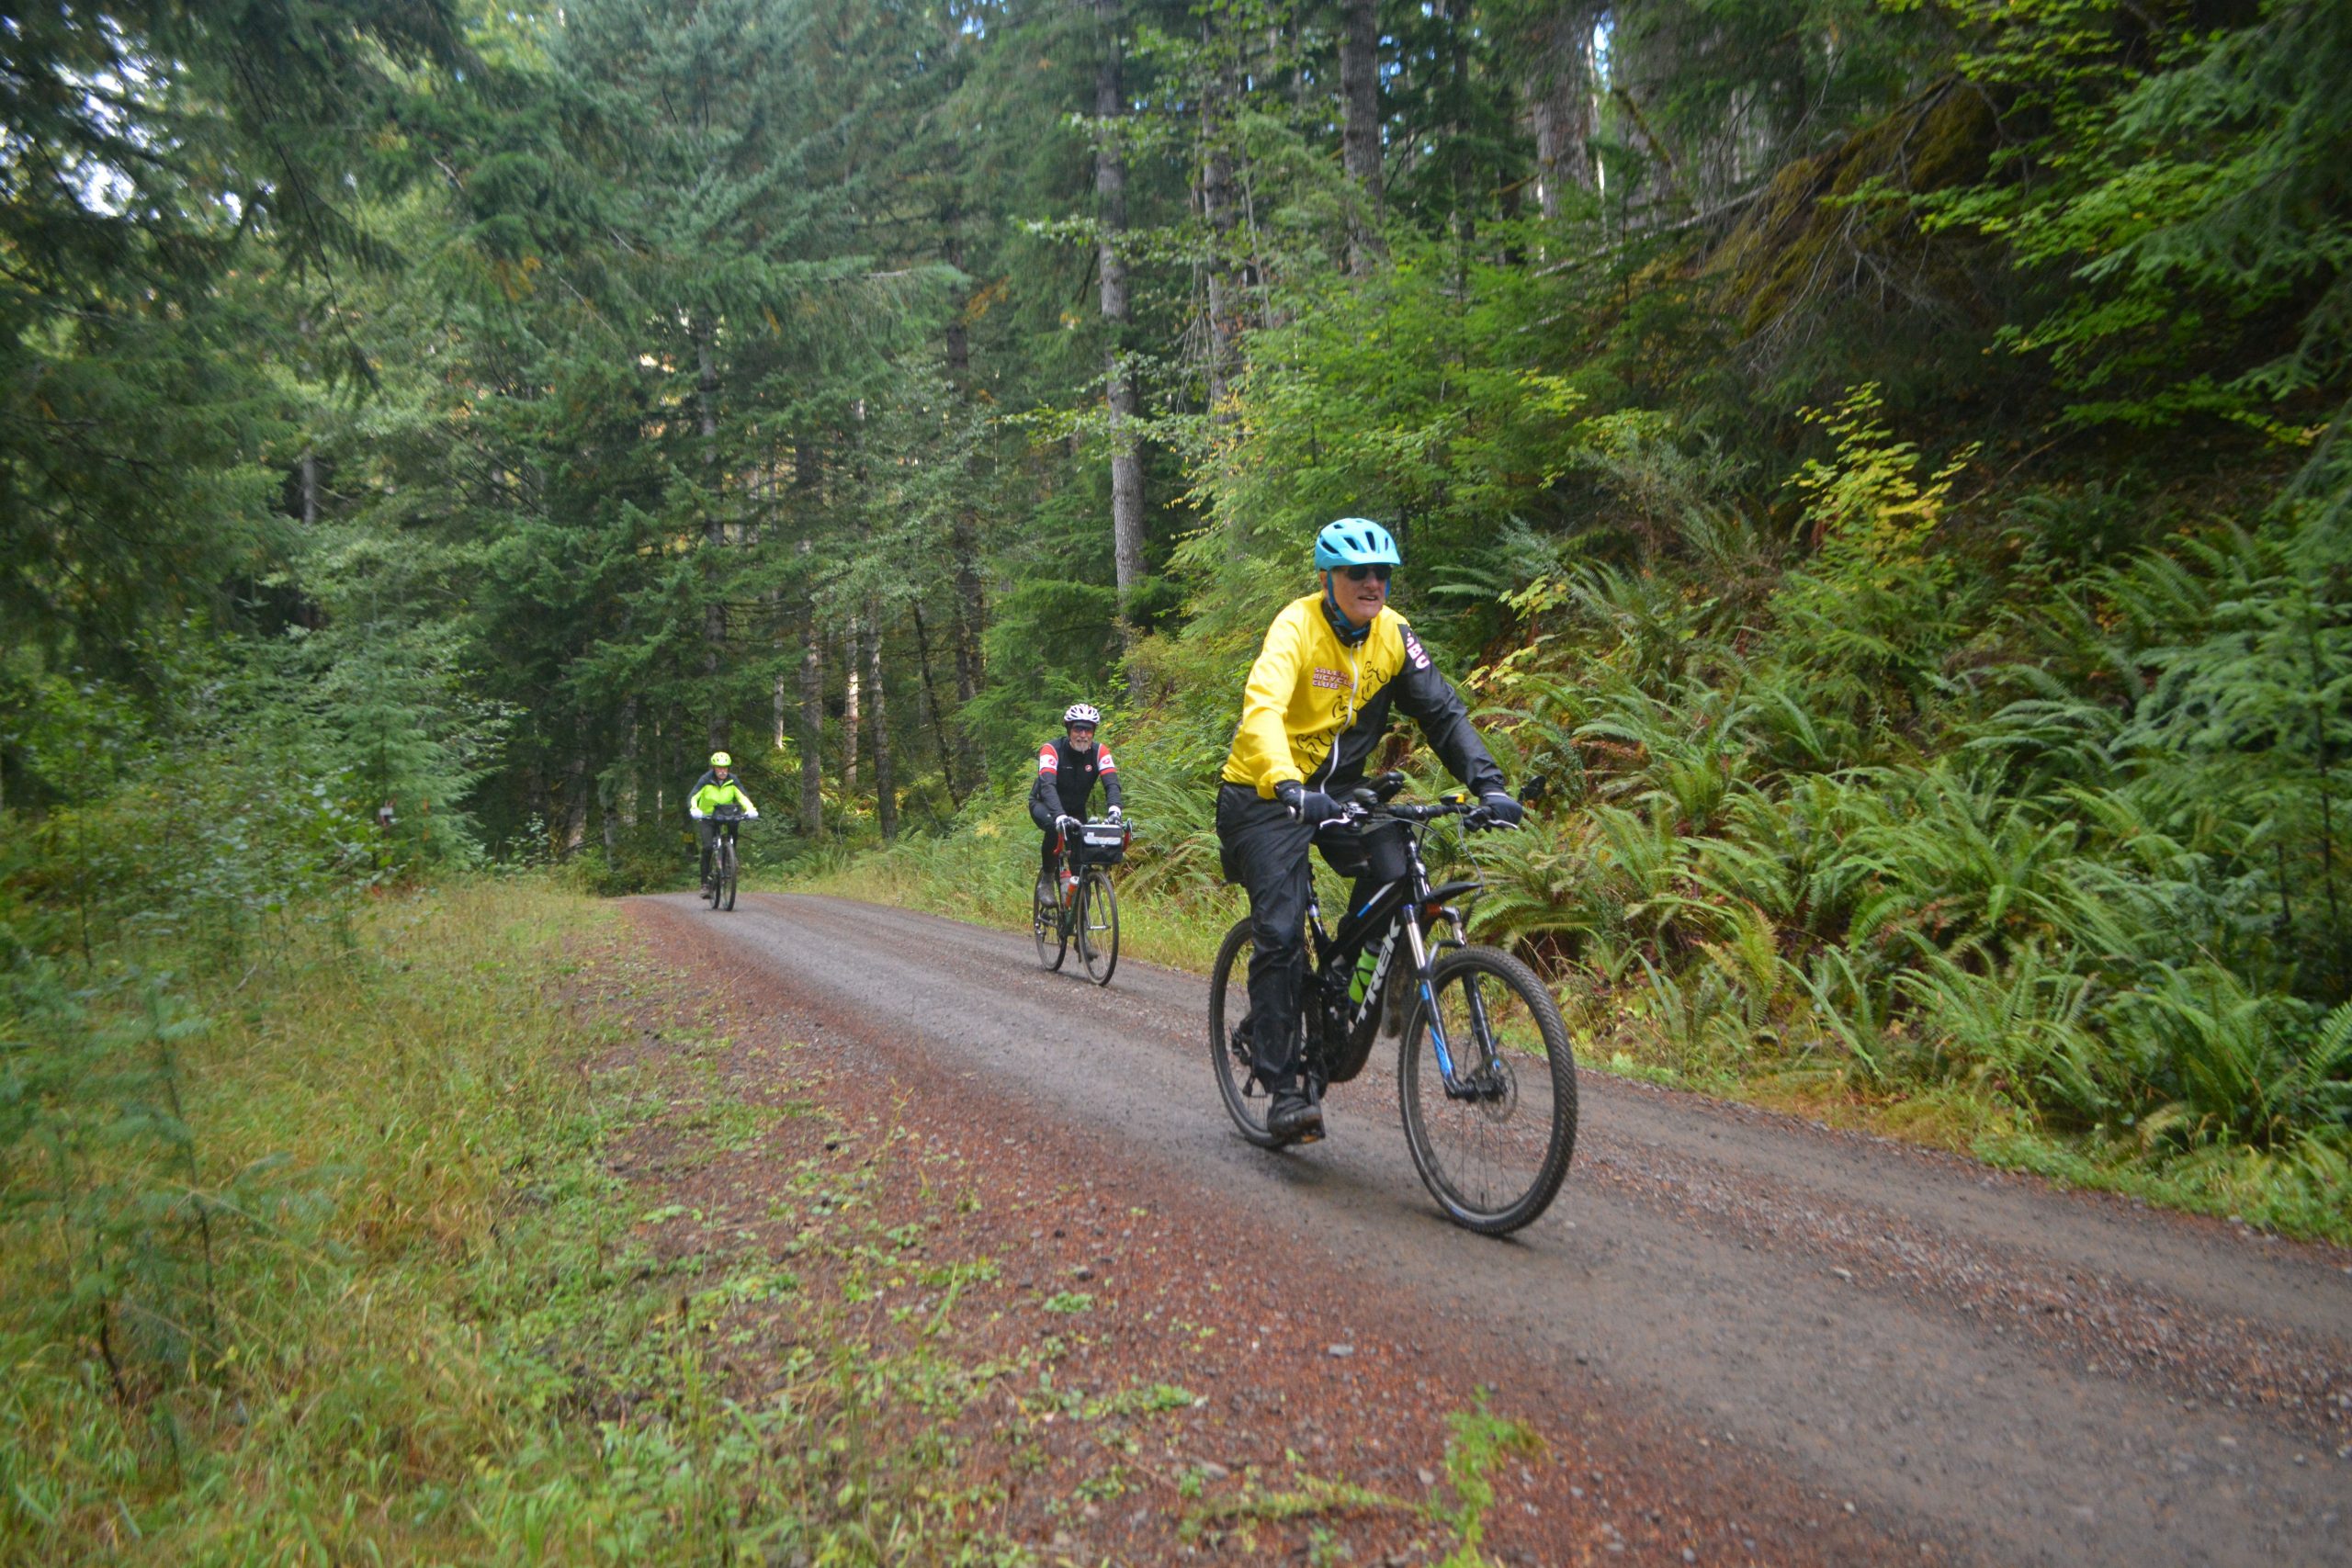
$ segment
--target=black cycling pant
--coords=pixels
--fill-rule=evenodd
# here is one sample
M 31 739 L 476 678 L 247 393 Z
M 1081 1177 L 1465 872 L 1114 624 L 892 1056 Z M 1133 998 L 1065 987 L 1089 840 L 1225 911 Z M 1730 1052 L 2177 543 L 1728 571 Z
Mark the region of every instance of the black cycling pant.
M 1219 789 L 1216 818 L 1224 875 L 1245 889 L 1250 901 L 1253 949 L 1248 976 L 1255 1073 L 1272 1093 L 1292 1092 L 1299 1088 L 1300 1013 L 1306 984 L 1308 955 L 1305 921 L 1313 889 L 1308 848 L 1319 845 L 1328 863 L 1344 874 L 1357 874 L 1363 863 L 1351 829 L 1326 829 L 1320 836 L 1313 826 L 1295 820 L 1283 804 L 1260 797 L 1253 787 L 1225 784 Z M 1359 908 L 1376 887 L 1358 882 L 1351 904 Z M 1342 920 L 1340 935 L 1347 938 L 1349 922 Z
M 700 880 L 707 882 L 711 874 L 713 863 L 713 847 L 722 825 L 717 820 L 706 818 L 692 819 L 700 844 Z

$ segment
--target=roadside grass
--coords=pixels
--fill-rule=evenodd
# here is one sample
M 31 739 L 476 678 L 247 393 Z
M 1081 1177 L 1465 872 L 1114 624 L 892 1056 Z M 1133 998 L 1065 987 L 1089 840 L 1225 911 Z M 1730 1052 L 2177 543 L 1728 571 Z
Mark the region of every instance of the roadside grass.
M 854 1336 L 805 1335 L 755 1400 L 731 1398 L 711 1361 L 758 1313 L 804 1309 L 791 1263 L 662 1255 L 651 1242 L 666 1215 L 636 1213 L 605 1160 L 613 1141 L 672 1110 L 663 1088 L 595 1064 L 616 1043 L 610 1018 L 571 1001 L 613 914 L 542 881 L 518 878 L 374 901 L 340 942 L 174 988 L 85 984 L 81 1026 L 142 1059 L 169 1045 L 171 1108 L 13 1100 L 0 1212 L 0 1561 L 233 1562 L 265 1561 L 1019 1562 L 1018 1550 L 955 1522 L 930 1448 L 869 1439 L 870 1410 L 901 1404 L 946 1377 L 918 1354 L 866 1358 Z M 684 1134 L 725 1151 L 812 1112 L 799 1101 L 762 1107 L 717 1092 L 682 1119 Z M 13 1052 L 62 1048 L 21 1017 L 6 1035 Z M 851 1196 L 811 1182 L 813 1207 L 835 1213 Z M 146 1137 L 136 1116 L 172 1120 L 181 1135 Z
M 1543 1442 L 1527 1425 L 1495 1416 L 1488 1407 L 1488 1392 L 1481 1387 L 1470 1409 L 1449 1413 L 1444 1463 L 1446 1488 L 1418 1501 L 1349 1482 L 1304 1472 L 1295 1451 L 1286 1457 L 1294 1473 L 1289 1483 L 1264 1489 L 1248 1473 L 1238 1492 L 1194 1504 L 1184 1512 L 1179 1538 L 1216 1547 L 1232 1536 L 1246 1554 L 1257 1555 L 1254 1526 L 1383 1513 L 1412 1517 L 1430 1526 L 1432 1535 L 1452 1538 L 1440 1568 L 1483 1568 L 1489 1561 L 1480 1551 L 1486 1533 L 1486 1516 L 1496 1499 L 1492 1475 L 1507 1457 L 1540 1454 Z M 1311 1530 L 1306 1559 L 1310 1563 L 1342 1561 L 1344 1553 L 1328 1529 Z M 1415 1550 L 1430 1551 L 1431 1542 L 1422 1541 Z
M 532 881 L 481 883 L 376 902 L 355 924 L 355 942 L 287 950 L 275 964 L 182 987 L 173 1115 L 186 1133 L 157 1159 L 123 1108 L 55 1106 L 5 1173 L 6 1244 L 0 1261 L 0 1558 L 56 1562 L 120 1558 L 178 1562 L 695 1557 L 742 1517 L 776 1529 L 791 1507 L 742 1456 L 747 1416 L 692 1402 L 658 1427 L 567 1419 L 550 1341 L 520 1335 L 503 1282 L 534 1278 L 554 1303 L 607 1276 L 620 1253 L 594 1152 L 631 1106 L 594 1096 L 582 1068 L 602 1029 L 552 995 L 571 937 L 594 932 L 609 915 Z M 105 1030 L 139 995 L 96 986 L 89 1027 Z

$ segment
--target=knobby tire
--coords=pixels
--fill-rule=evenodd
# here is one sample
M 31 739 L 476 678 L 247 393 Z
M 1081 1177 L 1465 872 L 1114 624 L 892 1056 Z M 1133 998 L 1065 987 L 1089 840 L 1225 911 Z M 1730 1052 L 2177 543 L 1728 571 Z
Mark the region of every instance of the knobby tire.
M 1430 986 L 1459 1074 L 1469 1074 L 1480 1062 L 1478 1018 L 1509 1034 L 1499 1054 L 1510 1094 L 1484 1101 L 1450 1099 L 1430 1038 L 1430 1000 L 1415 998 L 1398 1052 L 1399 1103 L 1412 1156 L 1424 1183 L 1454 1223 L 1487 1235 L 1508 1235 L 1538 1218 L 1555 1197 L 1572 1158 L 1577 1122 L 1576 1073 L 1571 1042 L 1549 990 L 1524 963 L 1497 949 L 1475 946 L 1446 953 L 1432 965 Z M 1476 1179 L 1477 1155 L 1455 1152 L 1456 1143 L 1482 1151 L 1497 1165 L 1509 1161 L 1512 1172 L 1490 1182 Z M 1461 1008 L 1450 1013 L 1445 1002 L 1458 997 Z

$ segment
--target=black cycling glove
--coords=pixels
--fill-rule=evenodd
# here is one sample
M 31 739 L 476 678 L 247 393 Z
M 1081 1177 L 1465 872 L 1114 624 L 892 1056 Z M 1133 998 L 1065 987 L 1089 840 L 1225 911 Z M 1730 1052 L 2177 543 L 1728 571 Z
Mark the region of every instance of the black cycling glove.
M 1489 819 L 1498 826 L 1516 827 L 1522 823 L 1524 809 L 1521 804 L 1506 794 L 1496 792 L 1483 795 L 1483 809 Z
M 1276 797 L 1291 813 L 1294 818 L 1316 825 L 1341 817 L 1345 814 L 1340 803 L 1324 792 L 1308 789 L 1298 781 L 1285 781 L 1276 786 Z

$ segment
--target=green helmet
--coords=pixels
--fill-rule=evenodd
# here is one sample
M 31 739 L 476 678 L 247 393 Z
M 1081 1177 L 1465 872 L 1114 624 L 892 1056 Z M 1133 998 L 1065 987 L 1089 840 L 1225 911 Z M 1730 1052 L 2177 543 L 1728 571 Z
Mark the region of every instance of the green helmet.
M 712 752 L 708 764 L 714 768 L 731 768 L 732 762 L 730 754 L 723 750 Z

